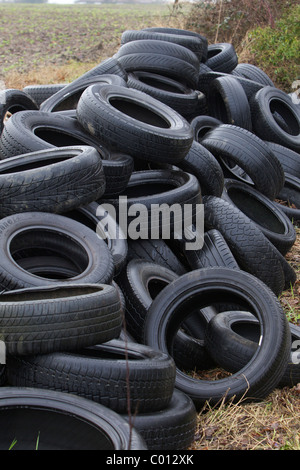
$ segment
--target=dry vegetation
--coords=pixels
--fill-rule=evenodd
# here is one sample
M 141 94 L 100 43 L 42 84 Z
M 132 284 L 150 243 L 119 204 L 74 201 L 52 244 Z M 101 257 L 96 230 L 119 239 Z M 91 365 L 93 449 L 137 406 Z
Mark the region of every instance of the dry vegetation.
M 22 89 L 26 85 L 35 84 L 68 83 L 106 58 L 112 56 L 119 46 L 122 32 L 127 29 L 138 29 L 150 26 L 169 26 L 186 28 L 186 16 L 191 5 L 180 7 L 175 13 L 170 6 L 163 5 L 107 5 L 97 6 L 13 5 L 0 4 L 0 58 L 1 62 L 0 79 L 4 79 L 6 87 Z M 212 408 L 207 404 L 199 415 L 197 435 L 191 450 L 268 450 L 273 449 L 300 450 L 300 383 L 293 388 L 276 389 L 262 402 L 250 403 L 226 404 L 222 403 Z M 289 321 L 300 325 L 300 229 L 297 229 L 297 241 L 286 257 L 298 273 L 298 280 L 293 289 L 284 292 L 281 297 L 281 302 Z
M 300 384 L 296 384 L 293 388 L 285 387 L 281 389 L 275 389 L 264 401 L 251 403 L 241 400 L 237 403 L 230 402 L 226 404 L 222 402 L 212 408 L 208 402 L 199 414 L 198 427 L 195 441 L 191 449 L 200 450 L 300 450 Z M 292 249 L 286 257 L 292 266 L 296 269 L 298 276 L 295 286 L 281 295 L 281 302 L 288 319 L 293 323 L 300 325 L 300 229 L 297 227 L 297 240 Z

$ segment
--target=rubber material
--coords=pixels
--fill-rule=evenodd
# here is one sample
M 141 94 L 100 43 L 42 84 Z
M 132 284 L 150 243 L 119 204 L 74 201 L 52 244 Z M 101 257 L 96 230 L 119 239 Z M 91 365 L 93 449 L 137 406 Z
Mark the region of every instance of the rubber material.
M 109 74 L 105 74 L 97 76 L 88 78 L 85 80 L 82 79 L 79 83 L 75 81 L 75 83 L 70 83 L 67 87 L 60 90 L 54 94 L 41 104 L 40 110 L 44 112 L 56 112 L 74 109 L 76 109 L 79 99 L 84 90 L 89 86 L 95 83 L 104 84 L 115 85 L 127 87 L 127 82 L 121 77 L 117 75 Z
M 1 422 L 0 441 L 1 450 L 8 450 L 11 445 L 14 450 L 104 450 L 108 451 L 117 450 L 146 450 L 147 447 L 144 440 L 135 429 L 130 429 L 127 422 L 116 413 L 101 405 L 80 397 L 65 393 L 31 388 L 2 387 L 0 391 L 0 418 Z
M 2 132 L 6 121 L 5 120 L 9 114 L 11 115 L 22 110 L 38 110 L 38 106 L 36 102 L 27 94 L 23 91 L 16 89 L 6 89 L 1 91 L 0 92 L 0 136 Z
M 225 177 L 233 177 L 252 185 L 259 191 L 271 199 L 273 199 L 278 195 L 284 184 L 284 174 L 282 166 L 267 144 L 254 134 L 245 129 L 235 126 L 227 124 L 223 124 L 213 129 L 202 139 L 201 144 L 207 148 L 219 161 L 223 169 Z
M 254 222 L 274 246 L 284 255 L 292 248 L 296 240 L 296 232 L 294 226 L 288 218 L 275 203 L 247 184 L 233 179 L 225 179 L 224 184 L 224 190 L 222 196 L 223 199 L 229 202 L 237 207 Z
M 78 395 L 101 404 L 119 413 L 138 413 L 158 411 L 168 406 L 173 393 L 175 378 L 175 365 L 173 359 L 168 355 L 144 345 L 114 339 L 101 344 L 89 345 L 91 346 L 77 351 L 61 352 L 31 356 L 11 356 L 8 360 L 8 383 L 17 387 L 24 386 L 55 390 Z
M 2 255 L 0 262 L 0 285 L 3 290 L 13 290 L 28 287 L 52 285 L 60 281 L 66 284 L 71 283 L 98 283 L 109 284 L 112 280 L 114 272 L 114 265 L 112 255 L 105 241 L 100 239 L 94 231 L 80 223 L 59 214 L 55 214 L 39 212 L 28 212 L 11 215 L 2 219 L 0 225 L 0 247 Z M 71 263 L 77 275 L 60 279 L 57 273 L 48 278 L 45 274 L 37 276 L 23 269 L 19 262 L 29 257 L 40 257 L 41 254 L 46 257 L 56 256 Z
M 171 108 L 143 92 L 123 87 L 92 85 L 83 92 L 77 107 L 77 117 L 84 129 L 107 145 L 137 158 L 169 163 L 175 163 L 183 159 L 187 153 L 193 141 L 192 131 L 187 121 Z
M 94 147 L 82 146 L 74 146 L 33 152 L 5 159 L 0 161 L 0 197 L 2 202 L 0 212 L 2 218 L 15 213 L 36 211 L 62 213 L 93 201 L 103 195 L 105 191 L 106 183 L 101 157 Z
M 66 285 L 58 283 L 51 286 L 34 287 L 23 289 L 17 289 L 8 292 L 2 293 L 0 301 L 1 336 L 5 342 L 8 355 L 14 354 L 19 356 L 37 354 L 42 354 L 59 351 L 72 351 L 116 338 L 121 333 L 122 317 L 121 305 L 118 293 L 114 287 L 102 284 L 80 284 Z
M 195 270 L 182 276 L 164 289 L 154 300 L 149 310 L 145 327 L 145 343 L 164 352 L 169 352 L 172 356 L 172 342 L 179 325 L 194 307 L 202 308 L 219 299 L 236 299 L 244 305 L 244 310 L 250 310 L 258 318 L 262 332 L 260 346 L 247 366 L 231 376 L 218 380 L 195 379 L 177 369 L 175 387 L 188 394 L 193 400 L 197 409 L 201 409 L 204 402 L 209 399 L 210 403 L 217 403 L 220 399 L 237 401 L 242 397 L 249 400 L 261 399 L 269 394 L 279 382 L 285 370 L 288 358 L 290 354 L 291 342 L 288 321 L 276 296 L 260 280 L 248 273 L 227 268 L 218 267 Z
M 176 389 L 174 391 L 170 404 L 164 409 L 158 412 L 148 413 L 138 413 L 132 417 L 131 422 L 136 430 L 144 439 L 149 450 L 160 450 L 167 451 L 188 449 L 193 442 L 196 434 L 197 416 L 196 410 L 192 400 L 187 395 Z M 128 422 L 130 422 L 127 415 L 121 415 Z
M 221 232 L 234 256 L 240 268 L 256 276 L 266 284 L 278 295 L 283 291 L 284 285 L 284 276 L 281 262 L 268 239 L 263 234 L 259 228 L 245 215 L 237 208 L 230 203 L 222 199 L 211 196 L 203 196 L 205 223 L 207 229 L 216 229 Z

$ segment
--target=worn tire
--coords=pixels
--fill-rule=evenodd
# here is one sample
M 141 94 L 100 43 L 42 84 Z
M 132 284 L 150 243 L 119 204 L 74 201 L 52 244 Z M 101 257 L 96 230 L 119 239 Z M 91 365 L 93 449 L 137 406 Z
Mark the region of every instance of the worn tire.
M 122 451 L 135 450 L 146 450 L 147 447 L 144 440 L 135 429 L 130 429 L 127 422 L 119 415 L 103 406 L 81 397 L 54 391 L 20 387 L 3 387 L 0 391 L 0 417 L 1 421 L 0 442 L 0 450 L 8 450 L 17 437 L 17 441 L 13 448 L 22 450 L 82 450 Z
M 121 46 L 129 42 L 139 40 L 156 40 L 169 42 L 174 44 L 178 44 L 192 51 L 197 57 L 200 62 L 203 56 L 203 52 L 205 52 L 205 43 L 200 36 L 196 35 L 178 34 L 173 34 L 173 32 L 159 31 L 151 29 L 142 29 L 140 30 L 127 30 L 122 33 L 121 38 Z
M 217 229 L 224 237 L 240 268 L 256 276 L 272 289 L 277 296 L 283 291 L 284 285 L 284 275 L 281 262 L 272 245 L 257 226 L 244 214 L 236 207 L 230 203 L 222 199 L 211 196 L 203 196 L 204 207 L 205 225 L 207 229 Z
M 17 112 L 25 110 L 38 110 L 38 106 L 34 100 L 26 93 L 23 91 L 15 89 L 8 89 L 0 91 L 0 136 L 2 132 L 5 124 L 5 119 L 8 113 L 12 115 Z
M 194 140 L 189 151 L 183 160 L 177 164 L 183 171 L 193 174 L 198 179 L 200 186 L 202 195 L 208 195 L 221 196 L 224 185 L 224 174 L 220 164 L 210 151 L 209 151 L 195 139 Z
M 217 43 L 213 44 L 208 44 L 208 52 L 207 59 L 204 63 L 214 71 L 229 73 L 238 65 L 238 58 L 235 49 L 233 45 L 229 43 Z
M 76 210 L 65 212 L 64 216 L 71 218 L 85 225 L 97 233 L 98 236 L 105 241 L 113 257 L 115 276 L 119 274 L 121 270 L 124 266 L 127 260 L 128 250 L 128 245 L 126 237 L 122 232 L 115 219 L 100 205 L 95 200 L 90 203 L 79 207 Z
M 114 265 L 112 255 L 105 241 L 100 239 L 94 231 L 80 223 L 59 214 L 36 212 L 29 212 L 11 215 L 2 219 L 0 225 L 0 243 L 2 256 L 0 263 L 0 286 L 5 290 L 13 290 L 22 288 L 56 284 L 59 279 L 53 273 L 37 276 L 23 269 L 20 264 L 25 258 L 38 257 L 42 254 L 47 258 L 55 256 L 70 263 L 77 275 L 60 279 L 64 283 L 98 283 L 109 284 L 112 280 L 114 272 Z M 59 276 L 60 270 L 56 275 Z
M 136 431 L 143 437 L 149 450 L 167 451 L 182 450 L 188 449 L 195 439 L 197 420 L 197 413 L 193 402 L 187 395 L 176 389 L 175 389 L 169 405 L 164 409 L 158 412 L 142 413 L 138 413 L 130 419 L 127 415 L 121 415 L 127 422 L 131 422 Z
M 223 199 L 239 208 L 243 213 L 253 221 L 274 246 L 284 255 L 292 248 L 296 240 L 296 232 L 294 227 L 289 219 L 275 203 L 255 189 L 243 182 L 231 179 L 224 179 L 224 190 L 222 196 Z
M 197 91 L 187 87 L 181 83 L 168 77 L 152 73 L 140 71 L 141 72 L 136 71 L 128 74 L 128 79 L 127 83 L 128 87 L 139 90 L 146 93 L 170 107 L 187 119 L 191 115 L 196 112 L 199 99 L 199 95 Z
M 300 151 L 300 112 L 297 106 L 293 104 L 288 95 L 283 91 L 271 86 L 266 86 L 254 95 L 250 101 L 251 111 L 253 118 L 253 129 L 256 134 L 264 140 L 273 142 L 284 146 L 299 153 Z M 280 120 L 275 118 L 278 113 Z
M 54 94 L 41 104 L 40 110 L 44 112 L 56 112 L 74 109 L 76 109 L 79 99 L 84 90 L 89 86 L 96 83 L 101 84 L 105 84 L 122 86 L 127 87 L 127 82 L 121 77 L 117 75 L 109 74 L 103 74 L 98 76 L 88 78 L 85 80 L 82 79 L 79 83 L 75 81 L 75 83 L 70 83 L 67 87 L 60 90 Z
M 134 239 L 139 238 L 153 238 L 173 239 L 177 232 L 177 230 L 181 231 L 182 219 L 187 206 L 190 210 L 191 218 L 196 218 L 198 210 L 198 206 L 201 205 L 202 199 L 199 182 L 194 175 L 178 170 L 162 169 L 164 170 L 149 170 L 133 172 L 127 187 L 121 196 L 126 196 L 126 199 L 114 198 L 108 198 L 97 200 L 101 204 L 107 204 L 115 209 L 116 213 L 117 221 L 119 223 L 124 210 L 128 210 L 127 222 L 128 224 L 126 228 L 130 229 L 132 222 L 134 225 L 138 221 L 139 229 L 133 234 L 128 230 L 127 236 Z M 171 209 L 168 218 L 166 212 L 163 214 L 164 209 L 168 210 L 173 206 L 178 207 L 182 213 L 176 212 L 171 221 Z M 159 211 L 161 210 L 164 217 L 160 218 Z M 140 210 L 139 204 L 142 204 L 144 209 Z M 162 201 L 165 206 L 161 209 Z M 136 212 L 140 213 L 138 218 Z
M 208 132 L 218 126 L 224 124 L 219 120 L 211 116 L 205 115 L 201 115 L 193 118 L 191 122 L 191 126 L 193 130 L 194 134 L 194 140 L 196 140 L 200 144 L 202 140 Z
M 189 265 L 192 270 L 217 266 L 221 266 L 239 270 L 239 266 L 234 257 L 223 235 L 217 229 L 211 229 L 204 233 L 204 246 L 199 250 L 188 250 L 184 252 L 185 257 Z
M 191 88 L 196 89 L 198 79 L 199 67 L 200 62 L 198 58 L 192 51 L 181 45 L 160 40 L 153 39 L 147 40 L 137 40 L 126 43 L 121 46 L 115 55 L 115 57 L 126 71 L 128 73 L 136 71 L 143 71 L 157 73 L 161 75 L 165 75 L 181 82 Z
M 61 91 L 68 84 L 62 83 L 57 83 L 57 84 L 35 85 L 30 85 L 23 87 L 23 91 L 30 95 L 33 100 L 35 101 L 38 106 L 38 107 L 47 99 L 59 91 Z
M 101 344 L 96 344 L 77 351 L 61 352 L 55 352 L 48 354 L 29 356 L 9 356 L 8 361 L 8 384 L 19 387 L 24 386 L 55 390 L 74 394 L 91 400 L 101 404 L 119 413 L 139 413 L 157 411 L 168 406 L 173 393 L 175 378 L 175 367 L 173 359 L 168 355 L 141 344 L 127 342 L 117 339 L 113 339 Z
M 260 68 L 252 64 L 244 63 L 239 63 L 236 67 L 231 73 L 234 75 L 236 74 L 241 76 L 247 79 L 255 82 L 260 83 L 265 86 L 274 86 L 274 84 L 270 77 Z
M 229 371 L 236 372 L 247 364 L 259 346 L 260 334 L 259 322 L 255 316 L 248 312 L 231 312 L 229 311 L 216 315 L 209 323 L 206 330 L 206 346 L 209 352 L 217 364 Z M 281 387 L 287 386 L 291 387 L 296 386 L 300 379 L 300 371 L 299 352 L 297 352 L 297 347 L 300 337 L 300 327 L 289 322 L 292 348 L 286 369 L 278 385 Z
M 156 297 L 165 287 L 179 277 L 176 274 L 163 266 L 158 266 L 151 262 L 135 259 L 129 262 L 127 266 L 118 278 L 118 283 L 123 293 L 125 300 L 125 313 L 126 329 L 133 337 L 137 342 L 143 342 L 143 331 L 149 308 Z M 202 340 L 204 336 L 206 325 L 215 313 L 212 309 L 207 309 L 200 314 L 196 311 L 188 318 L 182 329 L 179 330 L 174 341 L 174 351 L 173 358 L 177 366 L 186 370 L 191 370 L 205 368 L 210 362 L 210 358 L 205 349 L 205 346 Z
M 284 172 L 297 178 L 300 178 L 300 155 L 296 152 L 281 145 L 273 142 L 267 142 L 272 151 L 280 162 L 284 171 Z
M 167 244 L 165 240 L 161 239 L 154 240 L 148 239 L 138 239 L 136 240 L 128 240 L 128 253 L 127 260 L 129 261 L 133 259 L 142 259 L 146 260 L 162 266 L 172 271 L 178 275 L 186 274 L 187 269 L 183 263 L 184 261 L 181 255 L 177 253 L 175 254 L 173 249 Z
M 279 161 L 265 142 L 255 135 L 247 130 L 239 127 L 227 124 L 223 124 L 213 129 L 201 139 L 201 144 L 205 147 L 217 158 L 221 165 L 224 172 L 225 177 L 233 177 L 245 182 L 253 186 L 259 191 L 271 199 L 273 199 L 278 195 L 284 184 L 284 171 Z
M 2 218 L 15 213 L 36 211 L 62 213 L 93 201 L 105 193 L 106 181 L 103 169 L 102 160 L 98 152 L 93 147 L 83 146 L 74 146 L 37 151 L 5 159 L 0 161 L 0 197 L 2 202 L 0 212 Z
M 5 342 L 8 355 L 15 355 L 19 356 L 37 354 L 44 354 L 59 351 L 69 351 L 76 350 L 99 343 L 105 342 L 117 337 L 120 333 L 122 324 L 122 313 L 120 300 L 117 290 L 112 286 L 101 284 L 66 284 L 57 283 L 50 286 L 46 286 L 17 289 L 3 293 L 0 298 L 1 338 Z
M 84 129 L 109 146 L 114 147 L 119 151 L 127 153 L 132 156 L 143 160 L 164 162 L 175 164 L 185 157 L 193 141 L 192 131 L 188 122 L 171 108 L 143 92 L 123 87 L 93 85 L 85 90 L 78 103 L 77 112 L 78 119 Z
M 207 102 L 209 114 L 225 124 L 235 125 L 250 131 L 252 130 L 252 121 L 249 102 L 246 94 L 241 84 L 233 77 L 223 76 L 214 80 L 211 84 L 207 98 Z
M 12 116 L 8 121 L 0 140 L 0 159 L 8 158 L 18 155 L 56 147 L 86 145 L 94 147 L 100 155 L 103 161 L 103 169 L 106 181 L 106 194 L 111 195 L 116 195 L 123 191 L 126 187 L 133 169 L 133 160 L 131 156 L 127 154 L 116 152 L 110 152 L 101 142 L 101 140 L 94 138 L 81 127 L 77 120 L 62 112 L 54 113 L 50 113 L 39 111 L 23 111 Z
M 268 331 L 267 335 L 262 335 L 260 347 L 246 366 L 238 372 L 221 380 L 211 380 L 195 379 L 177 369 L 175 387 L 188 394 L 193 400 L 197 408 L 201 409 L 206 400 L 213 404 L 222 400 L 226 401 L 230 400 L 237 401 L 243 398 L 252 400 L 264 398 L 277 386 L 285 371 L 291 347 L 291 342 L 288 321 L 277 298 L 266 285 L 251 274 L 241 271 L 220 267 L 195 270 L 182 276 L 164 289 L 154 300 L 149 310 L 145 327 L 145 343 L 164 352 L 169 352 L 172 356 L 172 343 L 179 324 L 184 320 L 191 310 L 209 305 L 213 301 L 223 300 L 225 297 L 237 300 L 246 306 L 246 310 L 250 309 L 258 319 L 263 332 Z

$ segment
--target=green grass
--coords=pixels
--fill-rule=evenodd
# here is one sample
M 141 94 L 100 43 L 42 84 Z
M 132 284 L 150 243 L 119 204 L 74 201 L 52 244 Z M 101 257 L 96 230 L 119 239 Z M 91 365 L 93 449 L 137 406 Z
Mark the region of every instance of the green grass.
M 299 54 L 300 48 L 300 5 L 293 7 L 286 11 L 282 18 L 277 21 L 274 28 L 268 27 L 254 29 L 249 33 L 250 47 L 250 51 L 255 57 L 256 65 L 265 70 L 268 75 L 272 77 L 275 84 L 285 91 L 290 92 L 292 83 L 300 78 L 300 58 Z

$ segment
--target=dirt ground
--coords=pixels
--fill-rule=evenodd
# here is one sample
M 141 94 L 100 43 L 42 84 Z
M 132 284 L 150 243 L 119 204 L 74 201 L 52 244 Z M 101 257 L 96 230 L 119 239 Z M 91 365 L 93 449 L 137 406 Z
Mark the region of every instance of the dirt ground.
M 10 72 L 27 73 L 36 68 L 54 65 L 58 67 L 71 62 L 80 63 L 95 63 L 113 55 L 120 45 L 122 32 L 128 29 L 138 29 L 159 24 L 164 25 L 168 24 L 170 20 L 170 11 L 168 6 L 156 4 L 152 5 L 135 4 L 121 5 L 52 5 L 38 4 L 34 5 L 18 4 L 0 4 L 0 78 L 9 80 Z

